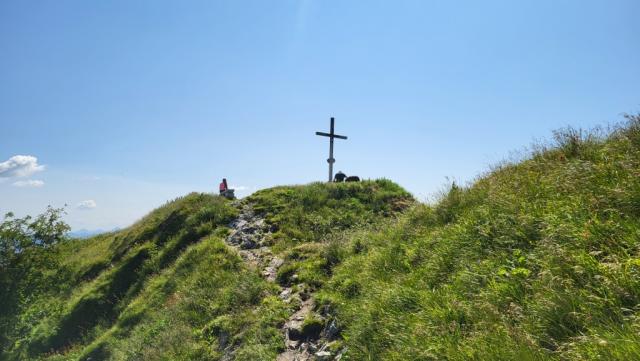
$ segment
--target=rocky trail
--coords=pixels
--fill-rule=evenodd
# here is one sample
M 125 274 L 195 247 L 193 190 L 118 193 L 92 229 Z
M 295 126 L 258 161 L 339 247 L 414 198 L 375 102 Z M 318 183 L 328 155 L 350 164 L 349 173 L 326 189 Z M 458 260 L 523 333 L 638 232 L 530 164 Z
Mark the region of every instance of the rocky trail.
M 307 285 L 301 283 L 294 286 L 281 286 L 280 298 L 285 302 L 295 305 L 294 311 L 284 324 L 282 328 L 285 345 L 285 351 L 278 355 L 277 361 L 341 360 L 342 352 L 332 354 L 327 348 L 337 334 L 337 329 L 334 322 L 326 322 L 325 318 L 314 311 L 315 305 L 313 294 Z M 237 250 L 243 259 L 250 267 L 261 270 L 262 276 L 269 282 L 276 282 L 278 269 L 285 261 L 273 254 L 269 245 L 272 238 L 272 231 L 262 216 L 255 213 L 251 205 L 239 202 L 235 203 L 241 208 L 240 216 L 230 224 L 232 230 L 225 243 Z M 317 322 L 309 322 L 309 320 L 317 320 Z

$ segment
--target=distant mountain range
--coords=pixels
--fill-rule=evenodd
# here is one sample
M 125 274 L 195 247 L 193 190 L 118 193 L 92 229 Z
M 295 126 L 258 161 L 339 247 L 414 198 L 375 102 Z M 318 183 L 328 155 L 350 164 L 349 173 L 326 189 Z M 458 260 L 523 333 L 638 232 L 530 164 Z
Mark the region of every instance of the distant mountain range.
M 75 230 L 68 233 L 67 235 L 72 238 L 87 238 L 103 233 L 112 232 L 120 230 L 121 229 L 117 227 L 110 230 L 99 229 L 91 230 L 85 229 Z

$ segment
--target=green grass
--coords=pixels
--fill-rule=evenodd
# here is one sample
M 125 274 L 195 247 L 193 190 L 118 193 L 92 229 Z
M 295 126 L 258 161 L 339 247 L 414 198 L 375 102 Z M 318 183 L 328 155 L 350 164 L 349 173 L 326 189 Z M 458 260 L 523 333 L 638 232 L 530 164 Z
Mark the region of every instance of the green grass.
M 353 230 L 380 227 L 384 222 L 415 203 L 413 197 L 403 189 L 390 180 L 378 180 L 353 183 L 314 183 L 303 186 L 285 186 L 259 191 L 247 199 L 259 213 L 263 213 L 269 226 L 275 231 L 272 243 L 273 252 L 285 258 L 285 263 L 278 271 L 278 282 L 287 285 L 303 282 L 315 289 L 321 287 L 331 274 L 331 270 L 339 261 L 336 245 L 343 242 Z
M 83 240 L 72 240 L 55 247 L 58 264 L 45 272 L 55 285 L 40 292 L 33 292 L 15 314 L 2 314 L 2 320 L 8 330 L 1 358 L 7 360 L 30 359 L 66 360 L 84 359 L 141 360 L 174 359 L 219 359 L 228 352 L 237 360 L 273 360 L 284 348 L 281 326 L 292 312 L 293 305 L 283 303 L 278 296 L 279 288 L 263 279 L 258 270 L 248 269 L 235 251 L 223 244 L 228 232 L 227 225 L 240 210 L 222 197 L 194 193 L 167 203 L 127 229 Z M 315 279 L 318 287 L 328 276 L 329 264 L 323 260 L 326 236 L 386 217 L 412 200 L 405 191 L 389 181 L 372 181 L 359 184 L 337 185 L 314 184 L 307 186 L 283 187 L 262 191 L 248 199 L 260 212 L 265 212 L 271 226 L 278 229 L 273 240 L 274 250 L 293 258 L 287 265 L 300 274 L 300 282 Z M 317 333 L 318 324 L 309 323 L 310 330 Z
M 571 132 L 557 133 L 558 145 L 536 153 L 522 163 L 505 165 L 465 188 L 453 187 L 435 206 L 417 205 L 390 227 L 372 232 L 364 231 L 342 246 L 347 253 L 322 292 L 322 302 L 334 308 L 343 330 L 343 335 L 349 350 L 346 359 L 361 360 L 374 359 L 403 360 L 408 358 L 442 360 L 581 360 L 585 359 L 620 360 L 640 359 L 640 324 L 637 313 L 640 306 L 639 257 L 640 253 L 640 137 L 638 118 L 626 127 L 615 131 L 608 138 Z
M 99 236 L 85 241 L 77 240 L 62 244 L 55 251 L 59 260 L 57 269 L 46 270 L 52 282 L 51 287 L 26 298 L 18 315 L 3 315 L 2 319 L 13 323 L 1 356 L 6 359 L 17 359 L 55 357 L 59 354 L 74 354 L 119 322 L 123 313 L 131 303 L 145 288 L 149 282 L 175 264 L 176 260 L 189 246 L 207 237 L 224 231 L 224 226 L 238 213 L 228 202 L 218 197 L 195 193 L 168 203 L 124 231 Z M 135 325 L 130 321 L 126 326 L 130 328 Z
M 274 253 L 286 261 L 277 273 L 277 282 L 315 295 L 319 314 L 304 320 L 305 332 L 316 333 L 328 322 L 336 322 L 341 334 L 329 347 L 334 353 L 346 348 L 345 360 L 640 360 L 640 118 L 629 117 L 629 123 L 606 134 L 567 130 L 555 133 L 555 144 L 537 147 L 526 160 L 503 164 L 466 186 L 453 185 L 435 204 L 419 204 L 403 189 L 387 179 L 339 184 L 314 183 L 302 186 L 285 186 L 262 190 L 243 200 L 264 217 L 273 234 L 269 241 Z M 224 244 L 229 224 L 243 206 L 212 195 L 194 193 L 166 204 L 125 230 L 82 240 L 68 241 L 49 251 L 59 260 L 28 276 L 29 284 L 40 285 L 13 297 L 22 301 L 9 311 L 0 309 L 2 360 L 104 360 L 216 360 L 228 356 L 236 360 L 273 360 L 285 347 L 281 327 L 295 307 L 280 300 L 277 285 L 265 281 L 258 270 L 248 268 L 235 251 Z

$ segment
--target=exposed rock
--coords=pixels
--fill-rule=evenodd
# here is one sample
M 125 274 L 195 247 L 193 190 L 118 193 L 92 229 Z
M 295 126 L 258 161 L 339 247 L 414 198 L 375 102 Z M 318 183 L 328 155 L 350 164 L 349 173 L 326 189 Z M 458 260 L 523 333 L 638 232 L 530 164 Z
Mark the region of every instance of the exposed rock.
M 331 356 L 332 356 L 330 352 L 326 351 L 320 351 L 315 353 L 317 360 L 321 361 L 325 361 L 330 360 Z
M 298 348 L 301 343 L 299 340 L 292 340 L 290 339 L 286 341 L 286 348 L 290 350 L 294 350 Z
M 288 300 L 291 297 L 292 293 L 292 289 L 290 288 L 287 288 L 283 289 L 279 296 L 280 298 L 284 300 Z
M 307 315 L 307 318 L 303 321 L 302 330 L 302 335 L 303 339 L 316 340 L 319 338 L 322 331 L 324 327 L 324 321 L 315 314 Z
M 252 249 L 257 248 L 258 245 L 256 241 L 252 238 L 248 237 L 244 237 L 241 242 L 240 244 L 240 248 L 243 249 Z
M 302 303 L 300 307 L 289 319 L 285 324 L 283 328 L 288 339 L 295 340 L 300 340 L 305 338 L 304 327 L 304 320 L 312 313 L 313 305 L 313 300 L 307 300 Z
M 323 337 L 329 340 L 335 339 L 335 337 L 339 335 L 340 331 L 336 324 L 335 320 L 330 320 L 332 321 L 328 322 L 324 330 L 323 331 Z
M 339 332 L 334 321 L 327 323 L 326 320 L 331 318 L 323 312 L 324 317 L 313 312 L 315 306 L 312 290 L 306 285 L 301 283 L 293 287 L 284 287 L 279 295 L 280 299 L 289 303 L 299 305 L 295 311 L 284 324 L 282 329 L 285 341 L 285 351 L 277 356 L 277 361 L 297 361 L 330 360 L 332 356 L 331 351 L 326 350 L 328 344 Z M 262 217 L 255 214 L 250 205 L 244 205 L 238 218 L 229 225 L 233 230 L 226 240 L 227 244 L 237 249 L 243 260 L 256 269 L 261 269 L 262 276 L 267 280 L 275 283 L 278 269 L 283 265 L 284 260 L 272 254 L 269 246 L 272 238 L 270 233 L 277 231 L 277 224 L 268 225 Z M 232 359 L 232 350 L 226 349 L 223 359 L 228 360 Z M 290 277 L 292 284 L 300 278 L 295 274 Z M 342 355 L 342 351 L 333 358 L 338 361 Z M 236 203 L 237 207 L 242 203 Z M 226 337 L 224 343 L 228 342 Z
M 288 350 L 283 353 L 279 354 L 276 360 L 279 361 L 308 361 L 313 360 L 313 356 L 305 351 L 305 352 L 296 351 L 290 350 Z
M 267 278 L 267 280 L 274 283 L 277 277 L 277 272 L 278 268 L 285 262 L 283 260 L 279 258 L 274 256 L 271 260 L 268 265 L 264 270 L 262 274 Z

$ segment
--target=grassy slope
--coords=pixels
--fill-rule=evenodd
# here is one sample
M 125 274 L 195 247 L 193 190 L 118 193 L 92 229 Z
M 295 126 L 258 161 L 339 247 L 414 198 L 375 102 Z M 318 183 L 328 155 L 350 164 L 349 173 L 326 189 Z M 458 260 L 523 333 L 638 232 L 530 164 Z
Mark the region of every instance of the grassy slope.
M 623 360 L 640 359 L 640 148 L 640 122 L 636 119 L 627 128 L 616 131 L 606 139 L 580 135 L 572 131 L 558 134 L 559 147 L 535 153 L 530 159 L 515 165 L 505 165 L 464 189 L 455 187 L 434 207 L 416 206 L 394 225 L 383 230 L 358 234 L 340 249 L 342 264 L 336 268 L 328 286 L 323 289 L 323 302 L 336 308 L 351 359 L 424 360 L 512 360 L 581 359 Z
M 273 360 L 284 345 L 280 328 L 290 314 L 292 305 L 285 304 L 277 297 L 279 289 L 262 278 L 258 270 L 248 269 L 236 252 L 224 245 L 229 222 L 240 210 L 221 197 L 195 193 L 166 204 L 125 230 L 84 240 L 73 241 L 62 245 L 56 251 L 60 260 L 59 269 L 48 272 L 58 286 L 33 295 L 13 319 L 12 333 L 5 336 L 10 340 L 1 357 L 8 360 L 29 359 L 65 360 L 72 359 L 143 359 L 147 360 L 196 359 L 220 359 L 227 350 L 233 350 L 236 360 Z M 375 223 L 413 201 L 403 189 L 388 181 L 374 181 L 339 186 L 316 184 L 306 186 L 280 187 L 258 193 L 247 200 L 263 211 L 274 229 L 273 250 L 287 256 L 307 246 L 318 259 L 324 236 L 361 225 Z M 310 270 L 301 277 L 314 277 L 316 286 L 328 278 L 327 267 L 317 260 L 312 268 L 299 257 L 288 264 L 290 271 L 303 266 Z
M 347 184 L 315 184 L 274 188 L 258 192 L 245 200 L 264 214 L 273 232 L 272 250 L 286 261 L 277 274 L 280 284 L 304 283 L 316 293 L 321 308 L 337 319 L 343 338 L 336 347 L 348 346 L 347 359 L 438 360 L 640 359 L 640 323 L 637 316 L 640 293 L 640 122 L 636 122 L 604 139 L 561 133 L 557 148 L 538 151 L 528 160 L 497 169 L 466 188 L 454 187 L 434 206 L 417 204 L 403 189 L 386 180 Z M 272 360 L 284 345 L 279 328 L 292 310 L 277 297 L 278 288 L 264 281 L 256 270 L 247 269 L 237 254 L 223 244 L 228 222 L 239 212 L 229 202 L 211 195 L 193 194 L 165 205 L 126 230 L 60 246 L 61 267 L 49 276 L 57 286 L 32 296 L 12 319 L 14 325 L 2 358 L 10 360 L 31 358 L 56 359 L 218 359 L 230 349 L 237 360 Z
M 43 294 L 35 295 L 25 304 L 11 336 L 13 342 L 2 356 L 7 359 L 23 359 L 47 356 L 56 359 L 60 353 L 66 354 L 66 358 L 75 358 L 89 352 L 106 357 L 113 351 L 105 346 L 108 339 L 103 336 L 124 337 L 133 340 L 131 332 L 139 326 L 148 326 L 147 322 L 164 321 L 153 318 L 155 307 L 180 287 L 179 281 L 189 267 L 195 266 L 188 261 L 198 261 L 214 255 L 202 255 L 202 250 L 208 248 L 219 253 L 226 252 L 219 241 L 225 232 L 221 225 L 227 224 L 237 211 L 221 198 L 200 194 L 192 194 L 161 207 L 128 229 L 112 234 L 95 237 L 86 241 L 74 241 L 64 245 L 58 250 L 61 264 L 56 276 L 60 287 Z M 231 258 L 222 268 L 226 273 L 233 274 L 233 267 L 238 267 L 240 260 Z M 132 348 L 126 350 L 135 354 L 149 350 Z M 149 348 L 153 346 L 140 343 L 137 348 Z M 246 281 L 260 288 L 260 282 Z M 234 277 L 229 283 L 241 281 Z M 227 258 L 222 254 L 217 257 Z

